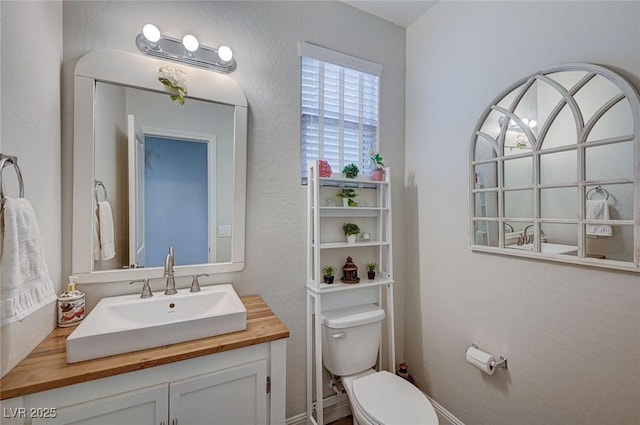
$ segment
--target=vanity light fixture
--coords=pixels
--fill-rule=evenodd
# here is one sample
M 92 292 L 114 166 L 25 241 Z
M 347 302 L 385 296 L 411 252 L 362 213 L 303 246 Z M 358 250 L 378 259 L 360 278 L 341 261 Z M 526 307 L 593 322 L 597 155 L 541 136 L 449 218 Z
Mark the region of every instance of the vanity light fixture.
M 523 124 L 527 125 L 528 127 L 534 129 L 537 125 L 537 121 L 534 119 L 522 118 L 521 120 Z M 521 129 L 516 122 L 512 119 L 510 119 L 509 122 L 508 129 L 514 131 L 521 131 Z M 502 126 L 504 122 L 505 118 L 503 115 L 498 118 L 498 122 L 499 126 Z
M 190 34 L 185 35 L 181 40 L 161 34 L 160 30 L 154 24 L 145 24 L 141 33 L 136 36 L 136 44 L 139 50 L 145 54 L 163 59 L 184 63 L 190 65 L 213 70 L 225 73 L 230 73 L 236 70 L 237 65 L 230 48 L 224 45 L 217 49 L 201 45 L 196 37 Z

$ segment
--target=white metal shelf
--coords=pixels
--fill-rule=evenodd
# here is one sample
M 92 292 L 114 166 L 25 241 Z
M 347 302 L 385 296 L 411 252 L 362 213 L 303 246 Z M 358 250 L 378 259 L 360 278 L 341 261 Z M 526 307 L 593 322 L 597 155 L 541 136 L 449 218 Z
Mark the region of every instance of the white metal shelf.
M 307 342 L 307 423 L 322 424 L 324 417 L 322 343 L 322 332 L 321 321 L 316 317 L 329 310 L 369 303 L 376 304 L 385 309 L 385 317 L 388 340 L 388 356 L 383 360 L 382 345 L 378 354 L 378 366 L 388 363 L 389 370 L 395 369 L 395 346 L 393 300 L 393 289 L 392 222 L 390 168 L 385 168 L 384 181 L 372 181 L 367 175 L 351 179 L 336 173 L 327 178 L 319 176 L 318 161 L 309 163 L 307 193 L 307 270 L 306 288 L 307 316 L 306 320 Z M 351 221 L 370 232 L 374 240 L 349 243 L 343 237 L 341 219 Z M 334 206 L 331 199 L 338 195 L 331 188 L 349 188 L 360 189 L 359 207 Z M 344 283 L 340 281 L 342 264 L 348 255 L 358 260 L 360 282 L 356 283 Z M 332 265 L 337 271 L 333 284 L 323 283 L 322 266 Z M 364 264 L 375 260 L 380 270 L 374 279 L 368 280 Z
M 320 243 L 319 249 L 327 249 L 350 248 L 371 247 L 388 246 L 390 242 L 382 241 L 370 241 L 368 242 L 356 242 L 351 244 L 346 242 L 332 242 Z M 315 243 L 313 246 L 315 247 Z
M 307 288 L 315 293 L 325 293 L 349 290 L 354 290 L 387 285 L 395 283 L 394 280 L 387 277 L 378 276 L 374 279 L 370 280 L 362 277 L 360 283 L 356 284 L 348 284 L 344 283 L 339 280 L 335 280 L 333 284 L 320 283 L 319 289 L 316 284 L 308 284 Z
M 382 212 L 389 211 L 389 208 L 383 207 L 320 207 L 319 209 L 320 217 L 375 217 Z
M 320 186 L 332 186 L 335 184 L 336 186 L 341 185 L 352 187 L 369 188 L 374 188 L 378 185 L 386 185 L 389 183 L 388 179 L 381 181 L 374 181 L 369 178 L 371 177 L 363 176 L 359 176 L 355 178 L 345 178 L 342 174 L 338 173 L 332 173 L 331 177 L 319 177 L 318 180 Z

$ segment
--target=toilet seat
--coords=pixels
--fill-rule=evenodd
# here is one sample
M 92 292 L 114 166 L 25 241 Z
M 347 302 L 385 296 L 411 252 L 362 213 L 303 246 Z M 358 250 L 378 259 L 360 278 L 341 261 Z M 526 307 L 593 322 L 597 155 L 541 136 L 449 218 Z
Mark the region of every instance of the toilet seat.
M 405 380 L 386 371 L 382 371 L 352 380 L 352 402 L 364 417 L 373 424 L 382 425 L 438 425 L 438 420 L 435 411 L 426 396 L 417 388 Z

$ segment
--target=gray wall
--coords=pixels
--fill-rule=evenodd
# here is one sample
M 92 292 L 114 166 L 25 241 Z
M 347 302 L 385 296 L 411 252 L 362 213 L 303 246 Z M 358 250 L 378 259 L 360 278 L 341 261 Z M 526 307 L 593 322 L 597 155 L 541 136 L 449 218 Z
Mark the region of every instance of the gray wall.
M 407 263 L 406 324 L 405 356 L 419 385 L 467 425 L 556 424 L 561 425 L 640 424 L 640 368 L 636 359 L 640 350 L 640 280 L 638 274 L 476 253 L 468 250 L 468 147 L 474 125 L 488 103 L 511 83 L 538 70 L 560 63 L 589 62 L 611 67 L 640 89 L 640 2 L 439 2 L 407 29 L 407 95 L 405 221 Z M 509 371 L 499 370 L 490 378 L 464 362 L 464 351 L 473 342 L 489 352 L 509 357 Z
M 216 47 L 227 43 L 234 51 L 239 67 L 231 76 L 245 92 L 249 101 L 246 267 L 241 273 L 214 276 L 204 279 L 202 283 L 231 282 L 241 295 L 260 294 L 291 331 L 287 354 L 287 417 L 299 414 L 305 410 L 305 253 L 306 222 L 305 215 L 306 187 L 300 186 L 299 143 L 299 68 L 298 41 L 303 40 L 382 64 L 384 68 L 381 83 L 381 153 L 397 177 L 404 175 L 404 98 L 405 30 L 338 2 L 64 2 L 63 131 L 63 188 L 71 188 L 73 156 L 73 70 L 79 58 L 91 50 L 108 48 L 137 53 L 134 40 L 145 23 L 153 22 L 166 34 L 179 37 L 188 32 L 195 34 L 202 44 Z M 71 263 L 71 194 L 65 191 L 63 201 L 63 270 L 68 273 Z M 83 285 L 90 305 L 102 296 L 131 292 L 132 288 L 125 282 L 104 285 Z M 397 306 L 403 305 L 403 260 L 397 260 L 395 268 L 399 283 L 396 295 Z M 401 259 L 403 242 L 401 220 L 396 220 L 394 243 L 397 259 Z M 393 204 L 399 209 L 402 205 L 402 178 L 394 182 Z M 397 347 L 403 347 L 403 320 L 401 314 L 397 319 Z M 177 286 L 188 287 L 190 279 L 180 279 Z M 151 283 L 154 290 L 160 289 L 163 283 L 158 280 Z M 397 357 L 402 360 L 402 352 L 399 348 Z
M 22 3 L 2 1 L 0 5 L 1 25 L 1 129 L 0 152 L 17 156 L 24 181 L 25 197 L 32 203 L 39 225 L 46 262 L 56 289 L 61 286 L 61 197 L 60 174 L 60 68 L 62 61 L 62 2 L 56 1 Z M 55 327 L 56 317 L 55 303 L 51 303 L 23 320 L 1 328 L 0 373 L 2 377 L 33 349 Z M 6 169 L 3 175 L 8 195 L 16 197 L 18 193 L 15 175 L 12 169 Z

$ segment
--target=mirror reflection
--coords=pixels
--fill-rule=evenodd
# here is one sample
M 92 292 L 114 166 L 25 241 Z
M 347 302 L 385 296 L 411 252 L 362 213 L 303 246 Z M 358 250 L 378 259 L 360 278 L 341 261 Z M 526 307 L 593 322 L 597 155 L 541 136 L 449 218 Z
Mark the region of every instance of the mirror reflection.
M 234 107 L 190 98 L 183 106 L 171 101 L 166 94 L 97 81 L 95 95 L 95 147 L 94 172 L 96 181 L 100 181 L 104 187 L 97 188 L 96 208 L 99 224 L 104 218 L 100 214 L 105 196 L 112 212 L 113 240 L 113 255 L 107 259 L 95 242 L 109 237 L 108 233 L 102 234 L 100 224 L 94 234 L 94 270 L 108 270 L 132 267 L 162 267 L 169 245 L 175 246 L 175 265 L 218 263 L 231 261 L 231 251 L 233 191 Z
M 639 108 L 638 96 L 628 84 L 617 75 L 603 68 L 586 64 L 538 72 L 522 80 L 504 92 L 485 111 L 478 122 L 472 139 L 471 158 L 472 248 L 508 253 L 526 251 L 532 255 L 542 254 L 549 259 L 571 257 L 590 265 L 602 259 L 630 264 L 606 266 L 638 270 L 640 259 L 637 226 L 638 160 L 637 123 Z

